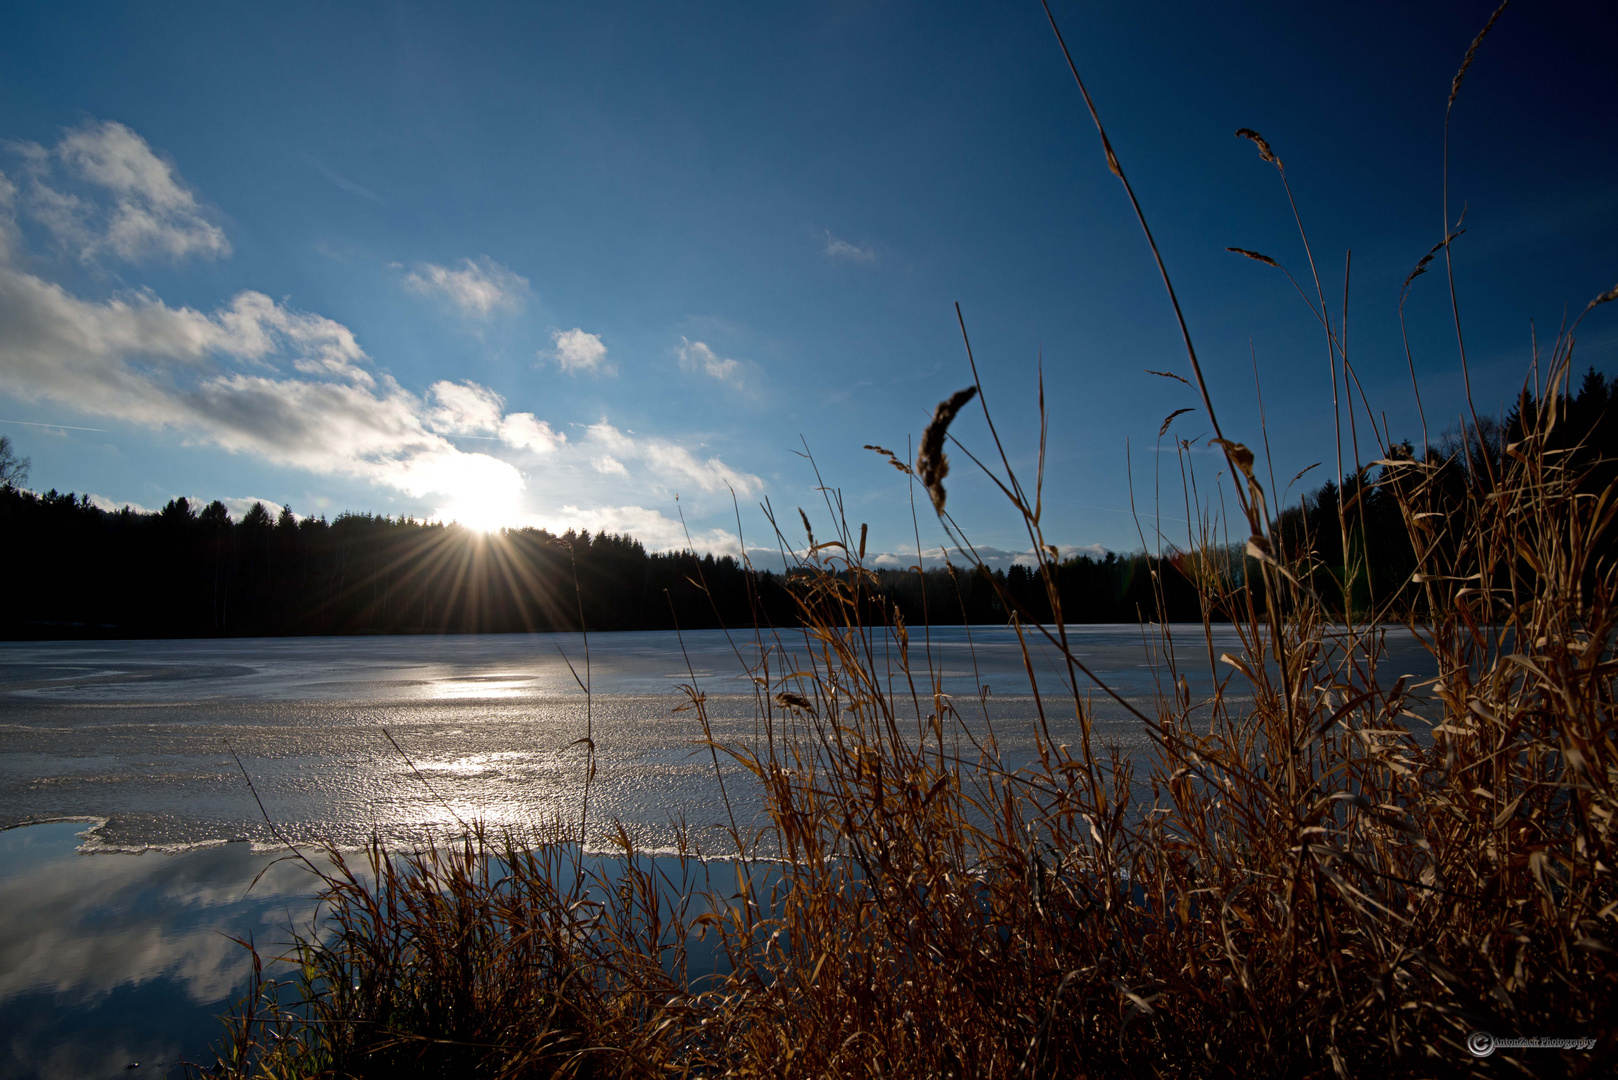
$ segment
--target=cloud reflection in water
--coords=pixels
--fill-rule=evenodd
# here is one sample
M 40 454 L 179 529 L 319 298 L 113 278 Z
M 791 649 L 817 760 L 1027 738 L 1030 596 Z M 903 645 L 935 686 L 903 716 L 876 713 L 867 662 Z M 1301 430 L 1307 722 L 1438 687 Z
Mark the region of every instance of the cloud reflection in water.
M 219 1033 L 217 1018 L 243 990 L 250 967 L 247 951 L 230 938 L 239 936 L 272 945 L 286 940 L 289 924 L 306 925 L 313 912 L 313 878 L 302 865 L 287 861 L 273 865 L 249 892 L 253 877 L 278 857 L 238 843 L 172 854 L 82 856 L 75 851 L 87 824 L 58 822 L 0 831 L 0 986 L 0 1072 L 9 1077 L 83 1076 L 123 1069 L 131 1061 L 170 1066 L 182 1055 L 199 1061 Z M 141 1075 L 165 1075 L 161 1067 Z

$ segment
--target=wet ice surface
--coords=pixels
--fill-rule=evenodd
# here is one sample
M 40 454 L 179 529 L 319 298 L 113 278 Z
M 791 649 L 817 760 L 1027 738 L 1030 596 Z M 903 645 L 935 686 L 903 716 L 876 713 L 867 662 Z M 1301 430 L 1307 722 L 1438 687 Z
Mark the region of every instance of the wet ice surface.
M 753 742 L 758 709 L 748 668 L 766 658 L 773 676 L 810 666 L 802 635 L 784 635 L 763 653 L 751 637 L 701 630 L 683 635 L 657 632 L 591 635 L 587 672 L 584 643 L 577 634 L 0 644 L 0 826 L 76 815 L 107 819 L 86 841 L 86 850 L 138 850 L 237 840 L 274 844 L 277 833 L 300 842 L 362 843 L 372 833 L 399 840 L 474 817 L 501 826 L 577 820 L 582 803 L 587 729 L 594 735 L 597 770 L 590 792 L 590 820 L 596 828 L 621 819 L 641 844 L 664 847 L 681 821 L 714 844 L 725 812 L 701 730 L 681 684 L 695 684 L 705 695 L 716 739 L 739 746 Z M 924 670 L 928 654 L 961 713 L 979 724 L 981 686 L 1002 749 L 1013 763 L 1031 754 L 1037 711 L 1012 630 L 951 627 L 911 637 L 911 664 Z M 1156 680 L 1169 677 L 1134 625 L 1071 628 L 1072 649 L 1101 679 L 1148 714 Z M 1055 739 L 1077 742 L 1058 652 L 1038 641 L 1030 646 Z M 1090 690 L 1099 738 L 1138 758 L 1150 749 L 1141 722 L 1099 690 Z M 1175 628 L 1177 669 L 1199 696 L 1213 685 L 1201 626 Z M 1421 672 L 1424 655 L 1414 642 L 1390 635 L 1385 672 Z M 876 656 L 908 721 L 916 720 L 898 656 Z M 743 825 L 758 809 L 739 780 L 727 789 Z M 1240 651 L 1233 630 L 1215 627 L 1214 651 Z M 590 682 L 589 714 L 574 673 Z M 933 708 L 921 681 L 920 712 Z

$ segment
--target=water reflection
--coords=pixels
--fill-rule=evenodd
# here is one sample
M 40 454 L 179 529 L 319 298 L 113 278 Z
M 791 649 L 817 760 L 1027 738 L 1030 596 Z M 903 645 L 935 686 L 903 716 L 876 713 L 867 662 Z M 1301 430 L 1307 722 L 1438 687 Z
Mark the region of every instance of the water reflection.
M 234 843 L 178 854 L 87 856 L 76 853 L 87 823 L 59 822 L 0 831 L 0 990 L 0 1073 L 8 1077 L 181 1076 L 178 1061 L 201 1060 L 219 1033 L 217 1019 L 244 989 L 250 968 L 247 952 L 230 938 L 238 935 L 266 942 L 284 942 L 288 925 L 306 924 L 313 913 L 312 876 L 300 866 Z M 268 864 L 269 868 L 249 893 L 248 886 Z M 140 1061 L 139 1072 L 125 1067 Z
M 316 914 L 314 894 L 319 883 L 302 864 L 241 844 L 217 845 L 176 854 L 86 855 L 75 850 L 94 823 L 57 821 L 0 832 L 0 957 L 0 1076 L 30 1080 L 108 1076 L 183 1077 L 185 1062 L 207 1064 L 222 1032 L 218 1021 L 249 988 L 250 956 L 233 937 L 254 940 L 269 959 L 295 927 L 306 932 Z M 650 872 L 665 903 L 672 904 L 685 894 L 735 891 L 739 866 L 642 857 L 637 865 Z M 685 941 L 690 975 L 698 980 L 729 968 L 711 936 L 695 934 Z M 615 858 L 584 858 L 588 897 L 604 903 L 623 865 Z M 756 893 L 766 892 L 771 872 L 767 865 L 750 871 Z M 709 909 L 701 896 L 692 903 L 690 917 Z M 557 866 L 570 874 L 568 849 L 563 848 Z

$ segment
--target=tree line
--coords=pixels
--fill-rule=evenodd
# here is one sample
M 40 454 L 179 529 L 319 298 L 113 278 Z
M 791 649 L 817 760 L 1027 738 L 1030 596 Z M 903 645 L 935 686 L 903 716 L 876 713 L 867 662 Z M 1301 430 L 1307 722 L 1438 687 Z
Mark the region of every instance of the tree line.
M 9 579 L 0 613 L 0 636 L 12 638 L 249 636 L 552 631 L 557 630 L 653 630 L 796 625 L 798 608 L 792 593 L 806 573 L 801 567 L 756 571 L 730 555 L 648 551 L 640 541 L 616 534 L 518 529 L 484 536 L 455 525 L 359 513 L 310 518 L 256 504 L 237 521 L 218 500 L 200 507 L 178 497 L 156 512 L 100 509 L 87 496 L 0 487 L 0 559 Z M 1010 615 L 1006 600 L 1037 617 L 1048 616 L 1044 587 L 1035 571 L 1016 566 L 993 574 L 964 567 L 870 571 L 866 618 L 902 617 L 908 624 L 1006 623 Z M 1174 581 L 1165 559 L 1110 554 L 1071 558 L 1056 569 L 1068 621 L 1113 622 L 1161 617 L 1151 575 Z M 1194 592 L 1170 588 L 1169 618 L 1198 618 Z
M 524 528 L 485 536 L 447 523 L 347 512 L 330 521 L 256 504 L 237 521 L 219 500 L 200 507 L 178 497 L 156 512 L 99 509 L 87 496 L 24 489 L 28 465 L 5 439 L 0 449 L 0 555 L 8 579 L 0 607 L 0 636 L 14 638 L 235 636 L 625 630 L 796 625 L 800 567 L 758 571 L 728 555 L 652 551 L 631 536 Z M 1331 606 L 1419 615 L 1420 592 L 1409 584 L 1417 560 L 1396 499 L 1399 470 L 1383 464 L 1322 485 L 1278 516 L 1272 531 L 1284 552 L 1313 551 L 1309 584 Z M 1225 575 L 1240 594 L 1248 563 L 1237 544 L 1222 548 L 1070 557 L 1049 569 L 1062 616 L 1070 624 L 1200 620 L 1205 614 L 1194 577 L 1211 571 Z M 1013 616 L 1050 621 L 1052 591 L 1039 570 L 1015 564 L 1007 572 L 955 567 L 870 570 L 866 618 L 902 618 L 909 624 L 1004 624 Z M 1618 386 L 1592 370 L 1564 403 L 1551 437 L 1590 493 L 1601 497 L 1618 479 Z M 1424 451 L 1439 505 L 1463 503 L 1468 487 L 1490 483 L 1539 403 L 1526 391 L 1507 415 L 1457 427 Z M 1390 460 L 1416 457 L 1408 441 L 1390 450 Z
M 1618 477 L 1618 381 L 1609 380 L 1591 367 L 1575 391 L 1570 386 L 1553 401 L 1525 389 L 1499 418 L 1483 415 L 1455 424 L 1420 454 L 1409 440 L 1389 447 L 1388 461 L 1421 461 L 1422 471 L 1388 464 L 1355 472 L 1311 492 L 1281 514 L 1273 531 L 1284 553 L 1311 552 L 1307 582 L 1331 609 L 1386 610 L 1400 616 L 1424 617 L 1425 592 L 1411 580 L 1418 564 L 1410 524 L 1404 520 L 1399 498 L 1421 483 L 1427 489 L 1417 503 L 1442 524 L 1422 531 L 1430 548 L 1429 566 L 1459 566 L 1458 545 L 1476 541 L 1464 535 L 1465 508 L 1491 496 L 1508 472 L 1508 460 L 1517 444 L 1530 436 L 1545 441 L 1546 461 L 1557 462 L 1579 496 L 1610 500 Z M 1520 603 L 1536 588 L 1532 565 L 1521 559 L 1500 561 L 1493 590 Z M 1592 575 L 1611 552 L 1616 537 L 1611 532 L 1587 538 Z M 1553 408 L 1555 423 L 1546 425 L 1540 413 Z

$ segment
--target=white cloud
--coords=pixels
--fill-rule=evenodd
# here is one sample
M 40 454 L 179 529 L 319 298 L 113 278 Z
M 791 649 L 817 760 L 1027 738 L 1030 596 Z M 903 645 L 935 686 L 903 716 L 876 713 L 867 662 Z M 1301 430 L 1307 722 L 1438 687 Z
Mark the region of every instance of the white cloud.
M 830 258 L 856 262 L 866 264 L 874 264 L 877 260 L 877 254 L 873 247 L 857 245 L 841 239 L 832 234 L 829 230 L 825 230 L 823 254 Z
M 83 413 L 176 433 L 181 439 L 320 474 L 351 476 L 417 498 L 440 497 L 439 515 L 486 527 L 524 520 L 524 478 L 513 464 L 486 453 L 464 451 L 451 438 L 475 434 L 517 449 L 552 454 L 568 448 L 568 439 L 529 412 L 506 413 L 501 395 L 473 382 L 438 381 L 421 396 L 410 393 L 388 375 L 368 370 L 369 359 L 343 325 L 275 303 L 259 293 L 242 293 L 211 314 L 169 305 L 147 292 L 94 303 L 0 260 L 0 389 L 24 400 L 53 400 Z M 558 459 L 548 475 L 576 485 L 569 477 L 598 476 L 620 485 L 636 476 L 646 493 L 662 499 L 681 489 L 752 497 L 764 489 L 762 479 L 668 439 L 629 433 L 604 420 L 589 427 L 575 453 Z M 659 532 L 645 536 L 648 543 L 672 544 L 666 525 L 645 517 Z M 627 530 L 632 519 L 623 517 L 612 527 Z
M 67 132 L 52 150 L 28 142 L 12 147 L 23 156 L 30 183 L 22 201 L 25 209 L 64 245 L 77 248 L 80 257 L 89 260 L 105 250 L 131 262 L 153 254 L 178 259 L 189 256 L 220 257 L 232 251 L 224 232 L 206 218 L 195 197 L 171 164 L 159 158 L 140 135 L 116 121 L 91 122 Z M 90 199 L 60 188 L 57 174 L 70 183 L 83 184 L 111 195 L 110 200 Z
M 366 388 L 375 385 L 375 378 L 361 366 L 366 357 L 347 328 L 323 317 L 290 310 L 258 292 L 244 291 L 210 317 L 188 307 L 171 308 L 148 292 L 125 294 L 101 303 L 81 301 L 60 287 L 0 262 L 0 343 L 6 362 L 0 369 L 0 380 L 24 396 L 56 398 L 87 411 L 145 423 L 165 423 L 184 394 L 176 381 L 183 373 L 209 370 L 219 355 L 260 362 L 273 353 L 287 354 L 296 370 L 310 374 L 336 376 Z
M 9 262 L 14 256 L 14 251 L 19 244 L 14 213 L 17 199 L 17 187 L 4 173 L 0 171 L 0 265 Z
M 230 513 L 233 519 L 239 522 L 250 512 L 255 504 L 262 504 L 267 512 L 272 522 L 278 519 L 282 503 L 268 498 L 246 497 L 225 497 L 220 500 Z
M 646 445 L 643 452 L 647 460 L 656 469 L 676 479 L 685 479 L 697 484 L 703 491 L 716 492 L 733 489 L 741 496 L 750 496 L 762 489 L 762 482 L 758 477 L 731 469 L 716 457 L 700 460 L 682 445 L 654 440 Z
M 92 506 L 106 512 L 119 512 L 126 507 L 136 513 L 145 514 L 154 512 L 149 508 L 126 500 L 120 502 L 98 494 L 91 493 L 87 495 Z
M 233 339 L 223 350 L 249 359 L 259 359 L 287 345 L 294 349 L 293 366 L 298 370 L 309 374 L 338 376 L 369 386 L 374 385 L 374 377 L 360 365 L 367 357 L 348 328 L 332 320 L 314 314 L 293 312 L 261 293 L 246 290 L 233 298 L 231 307 L 218 313 L 217 319 Z
M 505 399 L 492 390 L 468 380 L 461 383 L 439 381 L 430 386 L 427 397 L 434 403 L 427 416 L 428 425 L 439 433 L 496 439 L 514 448 L 548 454 L 566 441 L 566 437 L 530 413 L 504 414 Z
M 428 395 L 436 404 L 428 418 L 434 429 L 444 433 L 474 435 L 495 430 L 500 422 L 504 401 L 496 392 L 469 381 L 458 383 L 438 381 L 429 388 Z
M 589 371 L 612 375 L 616 375 L 616 366 L 606 361 L 607 349 L 599 335 L 586 332 L 578 327 L 567 331 L 556 330 L 551 333 L 555 349 L 553 356 L 563 371 L 572 374 Z
M 721 358 L 706 344 L 700 341 L 692 342 L 682 336 L 682 345 L 678 351 L 680 367 L 687 372 L 699 372 L 723 382 L 739 384 L 741 380 L 741 364 L 735 359 Z
M 1078 545 L 1060 544 L 1056 545 L 1059 558 L 1065 560 L 1079 556 L 1083 556 L 1095 559 L 1104 559 L 1110 550 L 1098 542 L 1084 545 Z M 1023 565 L 1038 565 L 1030 557 L 1033 552 L 1027 552 L 1021 557 L 1029 560 Z
M 498 309 L 514 310 L 520 308 L 529 283 L 526 279 L 484 255 L 477 260 L 464 259 L 460 267 L 454 269 L 433 264 L 422 264 L 405 276 L 405 287 L 420 294 L 439 294 L 449 299 L 467 316 L 485 318 Z
M 176 219 L 197 201 L 134 132 L 104 125 L 89 128 L 66 151 L 14 145 L 24 171 L 0 176 L 0 392 L 23 400 L 56 402 L 77 412 L 169 434 L 183 444 L 248 455 L 263 464 L 355 479 L 402 494 L 442 516 L 480 527 L 542 522 L 534 508 L 563 506 L 575 526 L 628 532 L 655 546 L 684 546 L 683 529 L 642 503 L 657 505 L 677 493 L 755 496 L 765 483 L 693 444 L 619 429 L 603 418 L 573 442 L 531 412 L 508 412 L 501 394 L 474 382 L 441 380 L 414 394 L 375 366 L 346 325 L 248 289 L 210 310 L 170 305 L 149 289 L 123 290 L 101 298 L 80 296 L 26 268 L 11 211 L 32 212 L 43 205 L 36 180 L 69 164 L 86 178 L 82 190 L 59 191 L 63 228 L 78 227 L 84 251 L 207 250 L 132 239 L 90 226 L 115 220 L 124 201 L 168 209 Z M 576 328 L 554 333 L 558 361 L 567 370 L 614 371 L 601 337 Z M 516 465 L 528 454 L 548 456 L 530 483 Z M 693 536 L 700 549 L 730 544 L 721 530 Z M 231 499 L 226 505 L 238 519 L 255 500 Z M 115 508 L 125 505 L 98 495 L 94 504 Z
M 603 419 L 603 420 L 587 428 L 587 439 L 612 452 L 627 455 L 636 454 L 636 447 L 632 438 Z
M 508 445 L 520 450 L 525 449 L 540 453 L 550 453 L 566 441 L 566 435 L 552 429 L 548 423 L 537 419 L 532 413 L 515 413 L 504 416 L 498 428 L 499 438 Z
M 27 189 L 25 204 L 28 214 L 47 228 L 58 241 L 66 247 L 77 248 L 80 257 L 87 260 L 93 258 L 98 246 L 98 238 L 92 230 L 89 220 L 93 213 L 92 204 L 75 196 L 58 191 L 37 178 Z
M 0 262 L 0 388 L 25 400 L 55 400 L 85 413 L 176 432 L 188 442 L 205 443 L 318 473 L 351 475 L 414 495 L 476 491 L 490 499 L 513 500 L 524 484 L 514 466 L 486 455 L 462 452 L 432 428 L 437 412 L 386 375 L 376 377 L 359 366 L 366 358 L 347 329 L 330 320 L 284 308 L 258 293 L 239 293 L 228 306 L 209 316 L 188 307 L 171 308 L 147 292 L 96 303 L 76 298 L 58 286 Z M 268 362 L 272 355 L 288 355 L 299 376 L 282 375 Z M 220 362 L 233 359 L 255 362 L 260 372 L 228 370 Z
M 692 484 L 706 492 L 719 493 L 734 490 L 738 496 L 749 497 L 763 490 L 763 481 L 757 476 L 732 469 L 717 457 L 701 459 L 679 444 L 656 438 L 635 438 L 603 420 L 587 429 L 587 440 L 612 455 L 609 459 L 622 466 L 616 459 L 629 458 L 641 460 L 662 480 L 673 485 Z

